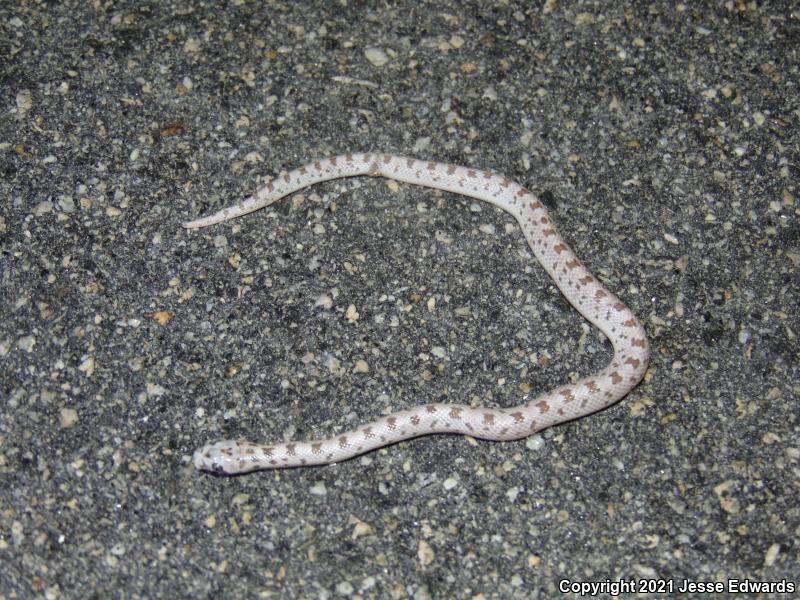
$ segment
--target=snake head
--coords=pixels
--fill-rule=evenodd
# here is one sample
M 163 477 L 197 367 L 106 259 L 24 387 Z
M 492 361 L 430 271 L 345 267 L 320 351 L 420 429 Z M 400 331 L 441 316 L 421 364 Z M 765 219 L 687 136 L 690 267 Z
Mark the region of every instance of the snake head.
M 197 450 L 193 456 L 193 462 L 196 469 L 217 474 L 229 474 L 237 471 L 236 466 L 238 462 L 240 443 L 232 440 L 227 440 L 212 444 L 208 444 Z

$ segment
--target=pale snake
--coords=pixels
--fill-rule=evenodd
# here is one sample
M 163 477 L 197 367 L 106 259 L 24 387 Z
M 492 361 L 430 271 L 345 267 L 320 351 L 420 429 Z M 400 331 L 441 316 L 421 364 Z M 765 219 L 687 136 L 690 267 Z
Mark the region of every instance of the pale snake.
M 265 444 L 228 440 L 206 445 L 194 453 L 194 464 L 198 469 L 227 474 L 245 473 L 253 470 L 316 465 L 335 463 L 405 439 L 436 433 L 456 433 L 483 439 L 505 441 L 523 438 L 553 425 L 589 414 L 604 408 L 624 397 L 643 377 L 648 365 L 649 351 L 644 329 L 631 310 L 597 280 L 579 260 L 558 232 L 543 205 L 532 192 L 501 175 L 478 169 L 377 153 L 353 153 L 313 162 L 278 177 L 244 201 L 207 217 L 184 223 L 185 228 L 199 228 L 222 222 L 259 209 L 303 188 L 326 180 L 363 175 L 376 176 L 447 191 L 486 201 L 512 214 L 518 222 L 535 256 L 570 303 L 611 341 L 614 353 L 608 366 L 573 383 L 563 385 L 512 408 L 488 408 L 454 404 L 428 404 L 393 413 L 350 431 L 328 439 Z

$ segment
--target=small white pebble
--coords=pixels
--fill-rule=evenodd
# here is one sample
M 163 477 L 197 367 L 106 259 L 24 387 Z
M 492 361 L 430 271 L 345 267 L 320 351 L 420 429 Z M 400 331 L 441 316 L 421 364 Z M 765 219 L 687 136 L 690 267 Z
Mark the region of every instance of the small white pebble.
M 375 578 L 371 576 L 368 576 L 362 581 L 361 586 L 361 591 L 367 591 L 375 587 L 377 582 Z
M 663 236 L 666 241 L 672 244 L 676 245 L 680 244 L 677 238 L 673 235 L 669 233 L 664 233 Z
M 200 41 L 196 38 L 190 38 L 185 41 L 183 47 L 183 51 L 188 54 L 194 54 L 200 51 Z
M 78 370 L 84 373 L 90 377 L 94 373 L 95 369 L 95 362 L 94 358 L 90 356 L 91 357 L 86 357 L 78 367 Z
M 36 343 L 36 338 L 32 335 L 22 337 L 17 340 L 17 344 L 19 348 L 31 354 Z
M 371 536 L 375 535 L 376 531 L 374 527 L 370 524 L 360 520 L 361 519 L 353 518 L 354 522 L 354 527 L 351 536 L 352 539 L 356 539 L 367 536 Z
M 59 206 L 64 213 L 71 213 L 75 211 L 75 204 L 74 200 L 70 197 L 66 196 L 62 196 L 58 202 Z
M 544 441 L 543 437 L 539 434 L 535 434 L 527 438 L 525 445 L 527 449 L 537 451 L 541 449 L 544 445 Z
M 147 382 L 145 387 L 148 397 L 158 397 L 162 396 L 166 393 L 166 389 L 158 384 L 151 382 Z
M 352 303 L 348 307 L 345 315 L 347 320 L 351 323 L 355 323 L 359 318 L 359 314 L 356 308 Z
M 774 564 L 780 552 L 781 546 L 777 543 L 773 543 L 768 549 L 765 555 L 764 562 L 764 567 L 772 567 Z
M 17 93 L 15 99 L 18 110 L 22 113 L 27 113 L 31 109 L 33 105 L 33 101 L 32 92 L 27 89 L 23 89 Z
M 370 47 L 365 50 L 364 54 L 368 61 L 374 66 L 379 67 L 384 65 L 389 62 L 389 58 L 385 52 L 381 49 L 376 47 Z
M 65 429 L 71 428 L 77 423 L 78 419 L 78 412 L 74 409 L 66 408 L 62 408 L 59 412 L 59 422 L 61 427 Z
M 326 294 L 322 294 L 316 298 L 314 305 L 316 307 L 321 307 L 327 310 L 328 309 L 332 308 L 333 304 L 332 298 Z
M 354 588 L 351 583 L 346 581 L 342 581 L 336 585 L 336 593 L 343 596 L 349 596 L 353 594 Z
M 417 556 L 421 565 L 424 566 L 430 565 L 435 559 L 435 554 L 433 550 L 429 544 L 424 540 L 420 540 L 418 546 Z
M 337 375 L 342 373 L 341 362 L 340 360 L 332 356 L 327 359 L 326 366 L 330 372 Z
M 32 211 L 34 215 L 38 217 L 51 212 L 53 208 L 53 203 L 49 201 L 42 201 L 37 204 Z

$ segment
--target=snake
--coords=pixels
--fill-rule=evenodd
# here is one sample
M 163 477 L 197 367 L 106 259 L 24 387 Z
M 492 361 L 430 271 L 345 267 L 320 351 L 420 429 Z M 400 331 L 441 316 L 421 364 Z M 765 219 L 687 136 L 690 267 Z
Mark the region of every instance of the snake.
M 326 439 L 272 443 L 257 443 L 241 440 L 226 440 L 208 444 L 193 452 L 193 464 L 198 470 L 224 475 L 234 475 L 259 470 L 334 464 L 400 441 L 431 434 L 461 434 L 484 440 L 507 441 L 522 439 L 551 426 L 585 416 L 610 406 L 625 396 L 641 381 L 648 367 L 649 345 L 643 326 L 631 310 L 599 281 L 578 258 L 560 234 L 543 204 L 534 193 L 504 176 L 487 170 L 375 152 L 345 154 L 315 161 L 280 175 L 242 201 L 208 216 L 183 223 L 185 229 L 198 229 L 233 219 L 265 207 L 294 192 L 323 181 L 358 176 L 379 177 L 462 195 L 487 202 L 509 213 L 516 219 L 533 254 L 566 299 L 583 317 L 603 333 L 613 346 L 613 357 L 603 369 L 535 396 L 523 395 L 519 405 L 507 409 L 445 403 L 425 404 L 389 414 L 354 429 Z

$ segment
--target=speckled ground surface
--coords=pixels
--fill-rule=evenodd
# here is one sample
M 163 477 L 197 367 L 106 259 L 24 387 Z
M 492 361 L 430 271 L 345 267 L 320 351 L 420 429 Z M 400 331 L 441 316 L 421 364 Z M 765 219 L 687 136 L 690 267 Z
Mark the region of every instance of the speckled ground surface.
M 541 3 L 291 2 L 9 2 L 0 7 L 0 279 L 0 598 L 557 598 L 561 582 L 625 582 L 793 581 L 800 570 L 800 452 L 798 430 L 798 57 L 800 26 L 788 3 L 718 2 L 715 9 L 668 3 L 548 2 Z M 577 253 L 645 321 L 654 351 L 649 376 L 626 400 L 601 413 L 516 443 L 478 443 L 458 436 L 420 438 L 332 467 L 221 478 L 198 473 L 189 464 L 192 451 L 207 441 L 234 436 L 265 440 L 333 434 L 390 409 L 439 400 L 504 406 L 604 364 L 610 349 L 569 307 L 529 255 L 519 231 L 507 215 L 472 200 L 372 179 L 331 182 L 232 223 L 189 233 L 179 223 L 248 195 L 271 175 L 309 160 L 351 150 L 378 150 L 490 168 L 538 191 Z

